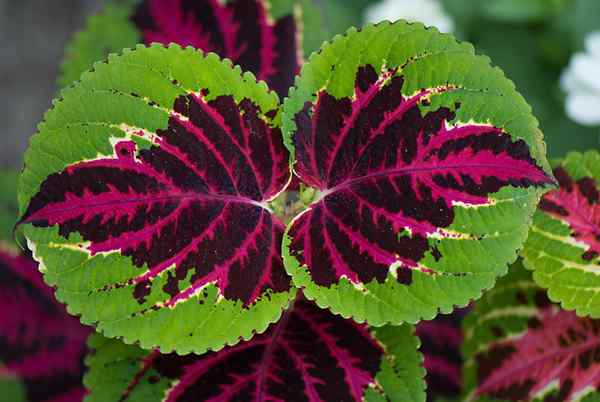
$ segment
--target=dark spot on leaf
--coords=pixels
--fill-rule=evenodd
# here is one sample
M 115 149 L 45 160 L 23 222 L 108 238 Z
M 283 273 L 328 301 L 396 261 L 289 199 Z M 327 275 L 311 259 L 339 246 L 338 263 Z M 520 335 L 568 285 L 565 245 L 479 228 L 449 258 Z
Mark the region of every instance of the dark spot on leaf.
M 590 261 L 598 257 L 598 252 L 597 252 L 594 250 L 588 250 L 582 254 L 582 259 L 587 260 L 585 261 Z
M 533 330 L 537 330 L 541 328 L 542 324 L 541 323 L 537 317 L 532 317 L 528 320 L 527 324 L 529 329 Z
M 552 303 L 549 299 L 545 290 L 537 290 L 534 297 L 534 302 L 537 308 L 543 309 L 548 307 L 552 305 Z
M 567 171 L 561 166 L 559 166 L 552 170 L 555 177 L 558 182 L 560 187 L 569 192 L 571 192 L 573 187 L 573 181 L 571 177 Z
M 149 281 L 143 281 L 136 284 L 136 285 L 134 289 L 134 298 L 139 302 L 137 303 L 143 304 L 146 300 L 146 296 L 148 296 L 151 292 L 151 282 Z
M 496 326 L 492 326 L 490 329 L 492 333 L 496 338 L 500 338 L 504 336 L 505 333 L 504 332 L 500 327 Z
M 522 291 L 517 291 L 516 296 L 515 295 L 517 303 L 521 305 L 524 305 L 528 303 L 528 300 L 526 294 Z
M 508 386 L 499 389 L 489 393 L 490 396 L 501 399 L 506 399 L 517 402 L 527 400 L 528 397 L 535 383 L 534 379 L 527 379 L 523 380 L 517 380 L 513 383 Z
M 564 217 L 569 216 L 569 212 L 563 207 L 545 198 L 542 198 L 539 203 L 539 207 L 542 211 L 555 213 L 559 215 Z
M 512 345 L 493 345 L 488 351 L 479 353 L 475 357 L 477 364 L 477 374 L 479 383 L 483 383 L 487 378 L 491 374 L 516 352 L 518 350 Z

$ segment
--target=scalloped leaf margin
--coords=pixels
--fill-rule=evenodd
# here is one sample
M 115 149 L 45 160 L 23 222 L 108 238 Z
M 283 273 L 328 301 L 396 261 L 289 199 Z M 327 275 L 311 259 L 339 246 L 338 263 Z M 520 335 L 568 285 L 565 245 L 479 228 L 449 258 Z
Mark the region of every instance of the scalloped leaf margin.
M 192 48 L 155 46 L 138 48 L 95 65 L 95 71 L 84 74 L 80 83 L 66 90 L 45 117 L 25 156 L 26 166 L 20 180 L 19 199 L 24 232 L 49 285 L 57 286 L 57 298 L 68 305 L 68 310 L 109 337 L 121 337 L 128 343 L 139 341 L 143 348 L 161 347 L 164 352 L 198 353 L 236 343 L 266 329 L 269 323 L 276 321 L 295 293 L 284 270 L 279 252 L 283 226 L 269 211 L 265 203 L 284 189 L 290 178 L 288 155 L 283 145 L 279 126 L 277 94 L 268 91 L 265 84 L 213 54 L 205 55 Z
M 366 26 L 360 30 L 352 29 L 328 43 L 305 64 L 284 105 L 283 126 L 286 144 L 296 159 L 294 170 L 301 180 L 319 190 L 317 200 L 287 228 L 283 246 L 285 267 L 307 297 L 345 317 L 375 325 L 431 319 L 439 311 L 449 313 L 455 305 L 463 306 L 489 288 L 515 258 L 527 234 L 528 225 L 540 195 L 553 183 L 540 131 L 528 105 L 498 68 L 492 68 L 487 58 L 475 55 L 472 46 L 423 26 L 400 21 Z

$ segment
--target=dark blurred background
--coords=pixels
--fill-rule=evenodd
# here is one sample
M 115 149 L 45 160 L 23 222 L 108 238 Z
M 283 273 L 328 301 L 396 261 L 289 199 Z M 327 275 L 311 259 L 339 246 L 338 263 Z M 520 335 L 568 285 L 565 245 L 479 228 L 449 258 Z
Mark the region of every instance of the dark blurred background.
M 0 0 L 0 120 L 2 124 L 0 135 L 0 167 L 20 167 L 29 136 L 35 132 L 35 128 L 51 101 L 58 88 L 56 82 L 66 43 L 76 30 L 82 29 L 88 15 L 99 10 L 105 2 L 104 0 Z

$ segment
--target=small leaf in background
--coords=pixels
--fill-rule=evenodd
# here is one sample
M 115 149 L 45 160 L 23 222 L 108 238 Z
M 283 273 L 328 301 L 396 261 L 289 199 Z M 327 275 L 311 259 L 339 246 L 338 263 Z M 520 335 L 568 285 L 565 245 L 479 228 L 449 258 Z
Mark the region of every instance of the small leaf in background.
M 600 2 L 593 0 L 570 0 L 566 9 L 555 19 L 554 23 L 566 37 L 566 38 L 572 45 L 572 49 L 577 50 L 583 49 L 586 36 L 591 32 L 600 29 L 600 24 L 598 21 L 598 15 L 600 15 Z
M 529 0 L 525 1 L 519 0 L 488 0 L 481 8 L 482 14 L 490 19 L 511 23 L 524 23 L 539 22 L 558 15 L 567 8 L 571 0 Z
M 159 347 L 165 352 L 176 350 L 181 354 L 217 349 L 265 330 L 270 322 L 276 321 L 295 293 L 283 267 L 280 248 L 284 225 L 268 209 L 267 202 L 276 197 L 290 181 L 289 157 L 277 123 L 278 102 L 276 94 L 215 55 L 206 56 L 192 48 L 182 49 L 176 45 L 166 48 L 158 45 L 130 51 L 99 64 L 75 86 L 65 91 L 46 116 L 28 151 L 20 189 L 22 220 L 26 235 L 35 248 L 34 257 L 43 263 L 46 281 L 57 288 L 57 297 L 69 305 L 72 314 L 81 314 L 83 323 L 93 323 L 108 336 L 122 336 L 128 343 L 139 341 L 144 348 Z
M 120 52 L 124 48 L 134 47 L 138 41 L 149 45 L 154 42 L 165 44 L 176 43 L 183 47 L 192 46 L 206 52 L 215 52 L 222 58 L 227 58 L 254 74 L 258 80 L 263 80 L 282 97 L 286 95 L 302 62 L 302 51 L 298 40 L 301 36 L 292 6 L 278 8 L 280 16 L 274 20 L 270 17 L 267 0 L 236 0 L 225 2 L 214 0 L 143 0 L 127 5 L 110 5 L 97 15 L 90 18 L 85 29 L 77 34 L 68 48 L 60 83 L 64 86 L 78 79 L 81 73 L 91 68 L 93 63 L 104 58 L 110 53 Z
M 528 220 L 543 190 L 552 182 L 537 123 L 525 101 L 498 69 L 493 69 L 486 58 L 474 56 L 472 47 L 422 25 L 400 22 L 366 26 L 360 31 L 352 30 L 328 44 L 304 66 L 296 87 L 284 104 L 283 126 L 287 145 L 297 158 L 294 169 L 301 181 L 319 190 L 319 197 L 288 227 L 284 241 L 284 260 L 296 286 L 303 288 L 306 296 L 337 312 L 374 325 L 431 319 L 438 311 L 449 312 L 455 305 L 464 306 L 503 273 L 526 237 Z
M 200 356 L 194 355 L 181 356 L 174 354 L 165 355 L 124 345 L 118 341 L 95 336 L 90 343 L 96 351 L 87 360 L 90 370 L 84 382 L 92 390 L 88 402 L 119 400 L 152 402 L 215 401 L 305 401 L 309 402 L 368 401 L 387 400 L 413 402 L 424 401 L 425 397 L 421 357 L 417 351 L 418 342 L 411 326 L 379 328 L 373 336 L 366 327 L 334 315 L 300 298 L 283 317 L 266 332 L 238 345 Z
M 94 63 L 107 57 L 109 53 L 119 52 L 124 48 L 134 47 L 139 41 L 139 33 L 129 21 L 131 7 L 123 4 L 109 4 L 98 13 L 89 17 L 84 28 L 79 32 L 75 34 L 67 46 L 61 66 L 61 73 L 58 80 L 59 87 L 64 87 L 78 80 L 82 73 L 92 68 Z
M 52 289 L 43 282 L 36 263 L 27 256 L 15 256 L 13 252 L 0 248 L 0 360 L 3 366 L 0 371 L 11 375 L 22 382 L 27 402 L 81 402 L 85 393 L 82 382 L 84 368 L 83 359 L 87 351 L 86 340 L 92 328 L 82 326 L 76 318 L 68 315 L 63 306 L 55 300 Z M 12 401 L 4 392 L 2 387 L 1 400 Z
M 216 53 L 223 58 L 227 58 L 241 66 L 243 70 L 253 72 L 258 80 L 263 80 L 281 96 L 285 96 L 301 63 L 301 52 L 296 41 L 298 28 L 293 15 L 284 16 L 275 21 L 269 19 L 266 2 L 261 0 L 235 0 L 224 4 L 217 0 L 144 0 L 137 7 L 132 20 L 141 33 L 144 43 L 149 44 L 156 42 L 165 44 L 174 43 Z
M 525 266 L 534 271 L 533 277 L 540 286 L 549 289 L 549 299 L 561 302 L 563 308 L 570 310 L 576 309 L 578 314 L 600 317 L 600 300 L 597 296 L 600 285 L 600 279 L 597 274 L 600 267 L 600 200 L 598 179 L 600 175 L 600 154 L 596 151 L 589 151 L 584 154 L 574 152 L 567 155 L 565 159 L 557 163 L 553 170 L 561 188 L 549 192 L 540 200 L 539 210 L 535 213 L 532 227 L 523 251 Z
M 587 318 L 579 318 L 575 313 L 563 310 L 548 300 L 545 291 L 537 287 L 531 279 L 531 275 L 519 262 L 511 267 L 509 275 L 498 282 L 495 288 L 484 295 L 464 321 L 465 341 L 463 345 L 465 385 L 468 394 L 467 401 L 476 400 L 480 395 L 504 401 L 526 402 L 533 401 L 559 401 L 563 402 L 594 401 L 600 396 L 598 390 L 600 374 L 600 321 Z
M 440 397 L 458 397 L 462 390 L 461 370 L 462 366 L 462 358 L 460 354 L 460 348 L 463 336 L 461 328 L 461 322 L 468 309 L 456 309 L 451 315 L 439 315 L 432 321 L 421 321 L 416 327 L 416 332 L 421 342 L 421 351 L 424 356 L 424 366 L 427 372 L 426 380 L 428 401 L 438 401 Z

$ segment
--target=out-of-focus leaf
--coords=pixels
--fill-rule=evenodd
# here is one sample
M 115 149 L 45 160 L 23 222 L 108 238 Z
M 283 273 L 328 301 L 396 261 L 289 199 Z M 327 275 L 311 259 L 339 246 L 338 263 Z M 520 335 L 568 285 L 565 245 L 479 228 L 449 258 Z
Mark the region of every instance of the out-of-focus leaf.
M 12 230 L 15 224 L 18 214 L 18 210 L 16 194 L 18 179 L 18 172 L 9 170 L 4 170 L 0 169 L 0 242 L 12 243 Z
M 571 0 L 568 7 L 565 8 L 564 12 L 556 18 L 555 22 L 560 29 L 571 41 L 574 50 L 583 49 L 585 35 L 592 31 L 600 30 L 600 1 L 596 0 Z
M 563 308 L 576 311 L 580 316 L 589 315 L 595 318 L 600 318 L 600 302 L 598 295 L 600 288 L 600 280 L 598 273 L 600 266 L 600 153 L 591 150 L 583 154 L 574 151 L 554 167 L 554 173 L 561 187 L 545 194 L 540 202 L 539 209 L 535 213 L 529 235 L 522 252 L 526 268 L 533 269 L 535 282 L 548 290 L 549 297 L 554 301 L 560 301 Z
M 37 264 L 28 255 L 13 255 L 14 251 L 0 248 L 0 360 L 5 366 L 4 370 L 16 377 L 22 379 L 28 402 L 80 402 L 85 394 L 82 384 L 83 368 L 83 358 L 87 351 L 85 342 L 92 328 L 82 326 L 76 318 L 68 315 L 63 306 L 56 301 L 52 289 L 43 283 Z M 4 396 L 0 393 L 0 400 L 5 401 Z
M 380 402 L 384 401 L 405 402 L 424 402 L 425 396 L 421 355 L 417 350 L 419 342 L 411 325 L 373 329 L 343 318 L 304 300 L 298 300 L 279 322 L 271 326 L 268 331 L 245 342 L 200 356 L 192 355 L 161 354 L 157 351 L 147 351 L 96 335 L 90 339 L 90 347 L 96 351 L 85 360 L 90 369 L 84 380 L 91 392 L 88 402 L 116 402 L 120 399 L 132 402 L 186 402 L 191 401 L 232 402 L 236 401 L 253 402 L 277 401 L 304 402 Z
M 6 377 L 2 377 L 2 374 L 0 373 L 0 396 L 3 401 L 10 402 L 26 402 L 26 398 L 25 391 L 24 387 L 21 381 L 15 378 Z M 3 369 L 0 366 L 0 371 Z
M 559 14 L 571 0 L 486 0 L 481 6 L 482 15 L 488 18 L 504 22 L 515 22 L 519 23 L 528 22 L 538 22 Z
M 269 2 L 265 0 L 233 0 L 225 2 L 214 0 L 142 0 L 132 13 L 131 20 L 139 31 L 143 42 L 147 45 L 155 42 L 167 45 L 174 43 L 218 54 L 223 59 L 227 58 L 246 71 L 252 72 L 258 80 L 263 80 L 283 98 L 292 84 L 302 62 L 302 52 L 298 47 L 299 32 L 296 17 L 289 5 L 286 13 L 280 13 L 285 4 L 275 3 L 280 18 L 274 19 L 269 12 Z
M 132 7 L 129 1 L 106 5 L 105 9 L 89 18 L 84 29 L 76 34 L 67 49 L 61 68 L 61 74 L 58 81 L 60 86 L 64 87 L 78 80 L 81 74 L 91 68 L 94 62 L 105 59 L 109 53 L 119 52 L 124 48 L 134 47 L 139 40 L 139 34 L 129 20 Z
M 439 315 L 432 321 L 422 321 L 416 326 L 417 334 L 421 341 L 421 351 L 424 357 L 424 365 L 427 371 L 426 381 L 427 385 L 427 400 L 439 402 L 441 397 L 457 397 L 462 389 L 461 373 L 462 365 L 462 358 L 460 352 L 460 348 L 463 336 L 461 326 L 462 320 L 468 309 L 457 309 L 450 315 Z
M 597 389 L 600 372 L 600 320 L 579 317 L 573 312 L 563 310 L 546 298 L 546 292 L 538 287 L 531 278 L 531 274 L 518 261 L 510 269 L 509 275 L 499 280 L 495 288 L 486 293 L 477 303 L 473 311 L 466 316 L 463 326 L 465 337 L 462 350 L 465 359 L 464 380 L 466 394 L 465 401 L 491 402 L 495 400 L 517 402 L 570 402 L 597 401 L 600 394 Z

